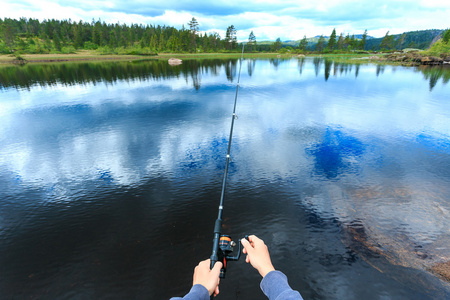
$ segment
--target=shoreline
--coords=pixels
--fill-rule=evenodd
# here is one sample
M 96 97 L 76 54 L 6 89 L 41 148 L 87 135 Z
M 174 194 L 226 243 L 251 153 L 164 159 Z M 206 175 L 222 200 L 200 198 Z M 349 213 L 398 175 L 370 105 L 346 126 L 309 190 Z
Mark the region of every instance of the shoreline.
M 85 61 L 90 62 L 117 61 L 157 60 L 169 60 L 170 58 L 189 59 L 216 59 L 239 58 L 241 57 L 241 53 L 201 53 L 197 54 L 185 53 L 163 53 L 156 55 L 103 55 L 83 50 L 74 54 L 24 54 L 20 56 L 27 61 L 24 63 L 47 63 L 70 62 L 81 62 Z M 281 55 L 277 53 L 244 53 L 245 57 L 249 58 L 275 58 L 280 57 L 287 58 L 293 56 L 290 54 Z M 19 65 L 21 61 L 17 61 L 15 56 L 11 54 L 0 55 L 0 65 Z
M 82 50 L 74 54 L 24 54 L 20 56 L 24 59 L 23 63 L 17 60 L 15 56 L 11 54 L 6 54 L 0 55 L 0 66 L 5 66 L 44 63 L 92 62 L 123 61 L 156 60 L 168 60 L 172 58 L 185 60 L 200 59 L 225 59 L 240 58 L 242 53 L 162 53 L 155 55 L 103 55 L 87 50 Z M 371 54 L 342 53 L 338 54 L 301 54 L 287 53 L 283 54 L 275 53 L 244 53 L 244 58 L 262 58 L 271 59 L 280 58 L 284 59 L 291 58 L 328 58 L 338 63 L 363 64 L 371 63 L 383 65 L 392 65 L 415 66 L 426 64 L 420 61 L 422 57 L 431 57 L 425 54 L 414 55 L 398 53 L 394 54 L 385 54 L 381 53 Z M 446 58 L 444 64 L 449 64 Z M 434 60 L 439 59 L 432 57 Z

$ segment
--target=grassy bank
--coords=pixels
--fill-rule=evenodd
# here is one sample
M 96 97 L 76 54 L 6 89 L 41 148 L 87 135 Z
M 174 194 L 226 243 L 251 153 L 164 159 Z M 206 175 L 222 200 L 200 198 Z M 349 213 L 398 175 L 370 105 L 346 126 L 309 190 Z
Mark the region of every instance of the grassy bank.
M 383 64 L 394 64 L 396 63 L 391 63 L 383 59 L 386 54 L 361 54 L 347 53 L 342 54 L 334 54 L 312 55 L 308 57 L 319 57 L 332 60 L 337 63 L 341 63 L 362 64 L 372 63 Z
M 24 54 L 20 56 L 30 63 L 62 62 L 79 61 L 109 61 L 113 60 L 122 61 L 129 61 L 147 59 L 152 59 L 167 60 L 171 58 L 188 59 L 222 59 L 237 58 L 241 57 L 241 53 L 200 53 L 196 54 L 184 53 L 162 53 L 154 56 L 142 55 L 120 55 L 116 54 L 110 55 L 102 55 L 95 51 L 87 50 L 81 50 L 74 54 Z M 275 58 L 281 56 L 277 53 L 244 53 L 245 58 Z M 15 55 L 0 55 L 0 64 L 13 64 L 15 59 Z M 290 55 L 280 55 L 283 57 L 290 57 Z
M 103 61 L 130 61 L 154 59 L 163 60 L 167 60 L 171 58 L 176 58 L 184 60 L 199 59 L 237 59 L 241 57 L 241 53 L 162 53 L 153 56 L 145 55 L 125 55 L 115 54 L 103 55 L 94 50 L 81 50 L 73 54 L 24 54 L 20 56 L 30 63 L 46 63 L 92 61 L 100 62 Z M 335 53 L 333 54 L 308 54 L 306 57 L 318 57 L 332 60 L 338 63 L 365 64 L 369 63 L 400 65 L 406 65 L 409 63 L 403 63 L 390 60 L 385 58 L 386 54 Z M 274 53 L 244 53 L 244 58 L 252 58 L 269 59 L 278 58 L 305 57 L 304 55 L 293 54 L 289 53 L 284 54 Z M 15 59 L 15 55 L 0 55 L 0 65 L 6 65 L 13 64 Z
M 145 56 L 141 56 L 135 55 L 136 56 L 124 55 L 100 55 L 94 51 L 86 50 L 82 50 L 74 54 L 22 54 L 21 57 L 27 60 L 28 63 L 58 62 L 77 61 L 97 61 L 120 60 L 132 60 L 141 59 Z M 0 63 L 7 64 L 13 64 L 15 59 L 15 55 L 0 55 Z

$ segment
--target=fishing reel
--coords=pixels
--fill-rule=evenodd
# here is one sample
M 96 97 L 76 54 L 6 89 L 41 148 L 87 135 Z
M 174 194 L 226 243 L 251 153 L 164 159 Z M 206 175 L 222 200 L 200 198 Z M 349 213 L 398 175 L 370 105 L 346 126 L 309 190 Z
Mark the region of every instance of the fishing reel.
M 226 269 L 227 267 L 227 261 L 235 261 L 239 260 L 241 251 L 241 244 L 239 240 L 238 245 L 237 256 L 232 256 L 236 244 L 231 238 L 229 235 L 222 235 L 220 236 L 219 245 L 219 261 L 221 261 L 223 265 L 220 272 L 220 278 L 225 278 Z
M 241 251 L 241 243 L 239 239 L 238 246 L 237 254 L 236 256 L 232 256 L 236 244 L 231 238 L 229 235 L 220 235 L 219 244 L 219 261 L 221 261 L 223 265 L 221 270 L 220 273 L 220 278 L 225 278 L 226 271 L 227 265 L 227 261 L 238 261 L 240 257 Z M 248 235 L 245 235 L 245 239 L 249 241 Z

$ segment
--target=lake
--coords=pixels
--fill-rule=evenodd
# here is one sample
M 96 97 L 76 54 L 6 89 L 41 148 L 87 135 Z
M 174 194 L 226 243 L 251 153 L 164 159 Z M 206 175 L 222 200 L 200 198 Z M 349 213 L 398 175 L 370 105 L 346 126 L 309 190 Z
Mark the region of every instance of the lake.
M 166 61 L 149 60 L 135 62 L 67 63 L 0 67 L 0 293 L 4 299 L 165 299 L 186 294 L 192 283 L 192 272 L 197 263 L 211 255 L 214 224 L 217 213 L 240 60 L 187 60 L 178 66 L 169 66 Z M 339 63 L 320 58 L 263 60 L 243 59 L 242 69 L 227 188 L 225 197 L 223 232 L 238 240 L 248 233 L 261 237 L 269 247 L 274 265 L 288 276 L 290 284 L 306 299 L 442 299 L 450 297 L 449 271 L 450 265 L 450 70 L 444 67 L 410 67 Z M 265 299 L 259 287 L 260 275 L 242 259 L 229 264 L 226 279 L 221 280 L 219 299 Z

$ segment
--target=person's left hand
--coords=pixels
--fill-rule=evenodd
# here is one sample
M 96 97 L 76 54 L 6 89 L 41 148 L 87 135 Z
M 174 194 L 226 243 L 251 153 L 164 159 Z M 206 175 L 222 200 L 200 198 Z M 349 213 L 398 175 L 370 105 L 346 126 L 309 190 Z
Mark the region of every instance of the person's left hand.
M 208 291 L 210 296 L 214 293 L 215 297 L 219 292 L 219 287 L 218 287 L 220 279 L 219 277 L 220 273 L 220 269 L 222 268 L 222 262 L 216 262 L 212 270 L 210 270 L 210 263 L 211 265 L 210 258 L 206 260 L 202 261 L 195 267 L 193 278 L 193 285 L 200 284 L 205 287 Z

